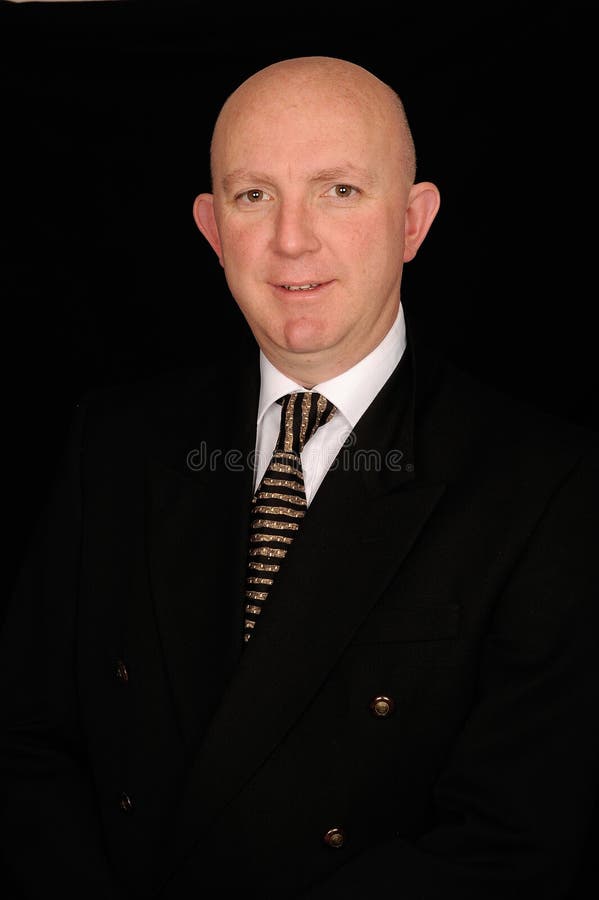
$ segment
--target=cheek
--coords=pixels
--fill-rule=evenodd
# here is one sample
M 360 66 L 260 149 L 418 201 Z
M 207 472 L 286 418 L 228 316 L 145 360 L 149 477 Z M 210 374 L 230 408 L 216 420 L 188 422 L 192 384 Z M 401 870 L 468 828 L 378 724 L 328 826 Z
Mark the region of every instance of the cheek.
M 264 297 L 265 265 L 266 255 L 259 228 L 233 227 L 227 226 L 221 237 L 222 255 L 222 264 L 229 291 L 248 320 L 253 321 L 266 301 Z
M 401 279 L 403 267 L 403 230 L 397 227 L 397 221 L 390 217 L 382 219 L 378 217 L 370 222 L 370 227 L 361 229 L 353 234 L 350 247 L 351 256 L 347 256 L 347 266 L 353 277 L 356 301 L 359 305 L 361 297 L 368 296 L 373 309 L 383 307 L 391 297 L 395 297 Z
M 224 215 L 219 224 L 219 231 L 224 265 L 226 270 L 228 265 L 242 268 L 246 268 L 261 255 L 261 248 L 263 244 L 263 228 L 253 219 L 251 223 L 243 218 Z
M 388 258 L 390 253 L 395 254 L 393 242 L 390 238 L 387 222 L 382 222 L 378 217 L 365 220 L 346 230 L 342 239 L 342 250 L 348 265 L 355 271 L 361 273 L 364 277 L 380 270 L 382 265 L 388 265 Z
M 253 239 L 251 233 L 245 229 L 234 229 L 230 228 L 225 230 L 224 234 L 221 239 L 223 257 L 226 265 L 227 261 L 234 261 L 236 265 L 242 265 L 246 262 L 251 260 L 253 253 L 253 245 L 255 238 Z
M 400 264 L 403 255 L 404 241 L 404 220 L 389 209 L 386 216 L 379 216 L 370 221 L 369 226 L 362 235 L 362 252 L 364 257 L 376 261 L 377 265 L 381 265 L 387 269 Z

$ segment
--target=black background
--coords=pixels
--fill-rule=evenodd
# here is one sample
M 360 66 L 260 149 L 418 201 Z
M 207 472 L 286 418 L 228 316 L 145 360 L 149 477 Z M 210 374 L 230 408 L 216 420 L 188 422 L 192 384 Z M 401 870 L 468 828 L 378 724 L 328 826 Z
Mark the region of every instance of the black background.
M 342 56 L 367 67 L 396 88 L 404 99 L 419 154 L 419 179 L 436 181 L 443 197 L 440 212 L 417 258 L 405 268 L 403 302 L 429 329 L 430 338 L 467 369 L 546 410 L 593 428 L 599 427 L 594 323 L 596 246 L 592 194 L 597 169 L 591 141 L 597 109 L 592 78 L 594 47 L 590 4 L 447 4 L 275 5 L 254 4 L 208 10 L 205 3 L 116 2 L 0 4 L 2 179 L 2 285 L 4 376 L 5 521 L 9 524 L 7 579 L 10 583 L 25 539 L 43 497 L 76 400 L 90 388 L 127 381 L 218 355 L 234 354 L 244 328 L 234 302 L 228 298 L 216 257 L 194 226 L 191 212 L 194 195 L 209 188 L 208 144 L 215 115 L 228 93 L 253 70 L 286 56 L 321 54 Z

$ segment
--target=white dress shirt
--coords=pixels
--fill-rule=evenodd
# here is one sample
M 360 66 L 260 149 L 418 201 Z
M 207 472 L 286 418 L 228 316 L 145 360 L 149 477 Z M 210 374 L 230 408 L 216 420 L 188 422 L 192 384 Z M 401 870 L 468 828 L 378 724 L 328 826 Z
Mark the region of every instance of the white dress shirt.
M 301 457 L 307 501 L 309 505 L 329 468 L 350 433 L 398 364 L 406 347 L 406 336 L 403 309 L 400 302 L 398 314 L 390 330 L 375 349 L 350 369 L 336 377 L 314 386 L 312 390 L 322 393 L 337 407 L 337 411 L 329 422 L 319 427 L 302 452 Z M 277 370 L 261 352 L 260 357 L 261 384 L 257 420 L 255 487 L 259 483 L 270 461 L 279 432 L 281 407 L 276 400 L 293 391 L 307 390 Z

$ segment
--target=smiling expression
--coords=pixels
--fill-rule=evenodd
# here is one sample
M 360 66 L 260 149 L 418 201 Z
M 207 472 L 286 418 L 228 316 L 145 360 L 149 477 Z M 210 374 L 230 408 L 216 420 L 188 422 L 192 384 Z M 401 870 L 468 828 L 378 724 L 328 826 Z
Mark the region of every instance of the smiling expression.
M 388 87 L 360 67 L 337 60 L 311 58 L 274 64 L 251 78 L 228 99 L 217 122 L 212 147 L 213 195 L 200 194 L 195 207 L 196 222 L 219 256 L 229 288 L 263 351 L 276 367 L 297 379 L 322 381 L 344 371 L 368 354 L 385 336 L 398 311 L 403 263 L 414 254 L 406 237 L 413 178 L 412 145 L 399 103 Z

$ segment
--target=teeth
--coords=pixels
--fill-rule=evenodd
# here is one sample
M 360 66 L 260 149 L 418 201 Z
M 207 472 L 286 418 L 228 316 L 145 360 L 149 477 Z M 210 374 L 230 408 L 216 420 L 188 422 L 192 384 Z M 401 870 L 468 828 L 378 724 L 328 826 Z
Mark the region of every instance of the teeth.
M 318 286 L 318 283 L 311 283 L 304 285 L 283 285 L 287 290 L 292 291 L 304 291 L 308 290 L 313 289 Z

